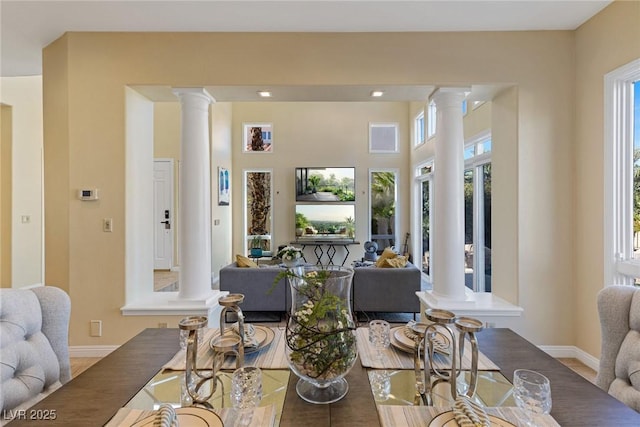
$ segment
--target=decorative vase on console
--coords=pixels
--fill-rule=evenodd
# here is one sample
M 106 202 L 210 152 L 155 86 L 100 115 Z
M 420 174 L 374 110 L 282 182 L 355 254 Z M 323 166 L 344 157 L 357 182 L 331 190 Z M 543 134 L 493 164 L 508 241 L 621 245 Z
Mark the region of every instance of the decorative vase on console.
M 296 387 L 298 395 L 307 402 L 321 404 L 331 403 L 339 400 L 348 393 L 348 384 L 344 377 L 354 365 L 357 355 L 355 328 L 350 301 L 353 270 L 342 267 L 325 270 L 309 266 L 297 266 L 286 270 L 283 274 L 288 278 L 292 297 L 292 304 L 286 331 L 286 352 L 290 368 L 300 378 Z
M 277 256 L 282 262 L 286 267 L 290 269 L 295 267 L 301 265 L 303 259 L 302 250 L 298 248 L 291 246 L 286 246 L 277 252 Z

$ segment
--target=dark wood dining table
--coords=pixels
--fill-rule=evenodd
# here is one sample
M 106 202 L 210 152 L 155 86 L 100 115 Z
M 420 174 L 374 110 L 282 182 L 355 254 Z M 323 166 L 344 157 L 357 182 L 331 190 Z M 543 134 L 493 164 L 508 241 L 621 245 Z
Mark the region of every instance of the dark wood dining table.
M 13 427 L 26 426 L 102 426 L 146 384 L 179 349 L 178 329 L 146 329 L 112 353 L 25 412 L 25 419 L 16 419 L 9 424 Z M 504 376 L 511 380 L 515 369 L 524 368 L 539 371 L 551 380 L 553 405 L 551 414 L 562 427 L 611 427 L 640 426 L 640 415 L 536 347 L 509 329 L 487 329 L 478 334 L 480 350 L 499 366 Z M 348 375 L 349 391 L 346 397 L 339 401 L 328 405 L 316 405 L 305 402 L 297 396 L 295 388 L 298 377 L 291 375 L 280 422 L 280 426 L 331 426 L 368 427 L 380 425 L 366 370 L 358 361 Z M 41 419 L 45 413 L 55 410 L 55 419 Z

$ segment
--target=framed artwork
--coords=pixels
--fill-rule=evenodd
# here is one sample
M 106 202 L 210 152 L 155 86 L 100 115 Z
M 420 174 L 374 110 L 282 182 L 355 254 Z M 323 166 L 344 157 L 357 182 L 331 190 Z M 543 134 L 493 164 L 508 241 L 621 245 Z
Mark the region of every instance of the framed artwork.
M 228 169 L 222 167 L 218 167 L 218 205 L 223 206 L 228 206 L 230 203 L 230 175 Z
M 243 123 L 243 152 L 254 152 L 269 153 L 273 151 L 273 125 L 270 123 Z

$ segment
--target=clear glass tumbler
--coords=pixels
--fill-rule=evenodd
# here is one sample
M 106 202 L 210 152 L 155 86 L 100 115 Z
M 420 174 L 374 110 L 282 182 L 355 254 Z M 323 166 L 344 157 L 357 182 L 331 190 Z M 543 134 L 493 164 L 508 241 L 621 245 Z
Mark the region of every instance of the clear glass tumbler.
M 369 324 L 369 340 L 372 345 L 376 348 L 376 356 L 378 360 L 382 360 L 382 351 L 390 346 L 390 327 L 389 323 L 383 320 L 372 320 Z
M 251 409 L 257 407 L 262 398 L 262 373 L 260 369 L 256 367 L 242 367 L 235 370 L 232 376 L 231 395 L 230 395 L 233 408 L 240 410 Z
M 514 398 L 518 407 L 524 410 L 526 417 L 525 423 L 529 426 L 535 426 L 533 418 L 538 414 L 549 414 L 552 406 L 551 390 L 549 379 L 543 375 L 534 371 L 523 369 L 514 370 L 513 384 L 514 390 Z

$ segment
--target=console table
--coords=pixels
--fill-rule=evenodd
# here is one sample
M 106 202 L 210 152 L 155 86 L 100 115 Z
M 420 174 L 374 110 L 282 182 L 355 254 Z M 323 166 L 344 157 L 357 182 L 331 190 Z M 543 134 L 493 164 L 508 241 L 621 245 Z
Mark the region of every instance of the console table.
M 336 247 L 343 247 L 345 251 L 345 254 L 340 264 L 343 267 L 350 253 L 349 248 L 350 245 L 360 245 L 359 241 L 348 239 L 298 239 L 289 243 L 300 245 L 303 251 L 308 246 L 314 246 L 313 252 L 316 257 L 316 265 L 323 266 L 322 259 L 323 255 L 326 254 L 328 258 L 328 263 L 325 265 L 335 265 L 334 258 L 337 252 Z M 306 263 L 307 261 L 303 253 L 303 258 Z M 326 250 L 322 247 L 327 246 Z

